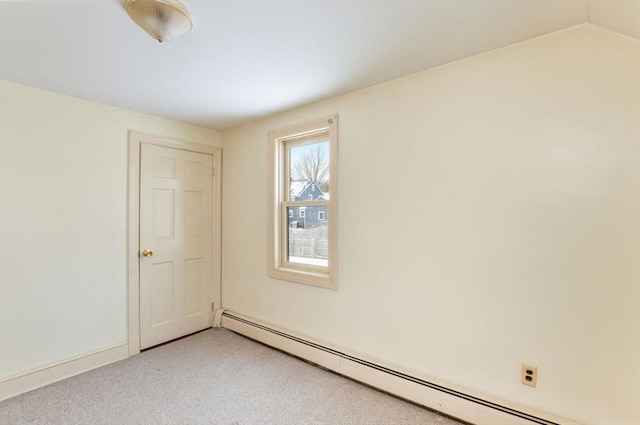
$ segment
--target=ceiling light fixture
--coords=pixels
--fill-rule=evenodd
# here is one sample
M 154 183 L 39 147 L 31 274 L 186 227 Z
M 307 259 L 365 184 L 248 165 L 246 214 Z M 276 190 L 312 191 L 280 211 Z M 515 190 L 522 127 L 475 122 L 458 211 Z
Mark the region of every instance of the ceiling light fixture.
M 177 0 L 127 0 L 125 4 L 126 11 L 135 23 L 137 24 L 156 40 L 161 43 L 183 35 L 189 32 L 193 27 L 191 15 L 185 6 Z

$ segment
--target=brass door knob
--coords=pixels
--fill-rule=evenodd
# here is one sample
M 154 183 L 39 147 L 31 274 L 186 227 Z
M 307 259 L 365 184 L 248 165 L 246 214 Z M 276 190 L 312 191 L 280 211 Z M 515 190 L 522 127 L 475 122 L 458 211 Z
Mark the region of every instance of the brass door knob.
M 153 254 L 154 253 L 150 250 L 146 250 L 142 251 L 142 256 L 145 257 L 151 257 Z

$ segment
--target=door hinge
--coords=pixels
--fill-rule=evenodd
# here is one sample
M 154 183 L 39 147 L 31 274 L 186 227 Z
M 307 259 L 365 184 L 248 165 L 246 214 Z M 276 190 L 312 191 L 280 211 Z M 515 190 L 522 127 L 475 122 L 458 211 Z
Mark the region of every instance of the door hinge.
M 211 311 L 215 311 L 215 305 L 213 301 L 211 304 Z
M 215 167 L 212 167 L 211 173 L 212 171 L 212 176 L 215 176 L 216 175 L 216 171 Z

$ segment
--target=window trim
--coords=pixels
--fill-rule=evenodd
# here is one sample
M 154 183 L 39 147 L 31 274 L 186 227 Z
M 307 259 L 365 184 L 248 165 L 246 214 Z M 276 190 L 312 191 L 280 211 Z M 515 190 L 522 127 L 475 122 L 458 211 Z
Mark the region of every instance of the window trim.
M 268 204 L 268 275 L 273 278 L 338 290 L 338 213 L 338 118 L 338 114 L 292 126 L 269 131 Z M 327 205 L 327 214 L 333 217 L 328 222 L 328 267 L 304 265 L 287 261 L 286 245 L 288 226 L 286 207 L 291 205 L 288 181 L 288 150 L 285 145 L 292 143 L 308 144 L 315 143 L 321 140 L 329 140 L 329 150 L 330 199 L 319 201 L 303 201 L 310 206 Z M 294 201 L 298 204 L 302 201 Z

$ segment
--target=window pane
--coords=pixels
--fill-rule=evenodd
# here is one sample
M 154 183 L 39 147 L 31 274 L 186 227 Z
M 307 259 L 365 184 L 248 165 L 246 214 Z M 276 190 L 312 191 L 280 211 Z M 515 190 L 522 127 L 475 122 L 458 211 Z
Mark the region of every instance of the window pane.
M 294 141 L 288 148 L 289 152 L 289 162 L 288 166 L 290 183 L 289 187 L 290 201 L 309 200 L 325 200 L 329 199 L 329 141 L 323 141 L 322 142 L 300 145 L 296 145 Z
M 289 219 L 287 235 L 287 261 L 295 263 L 306 264 L 328 267 L 328 217 L 326 205 L 301 207 L 295 206 L 287 207 Z M 319 220 L 319 217 L 324 217 L 324 220 Z M 301 217 L 302 210 L 304 212 Z

